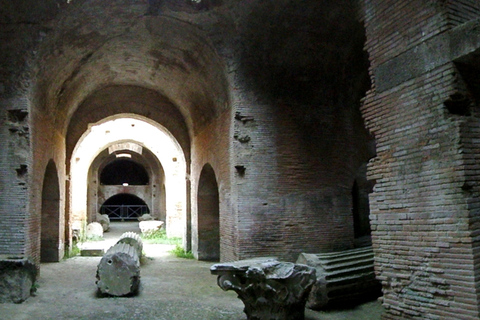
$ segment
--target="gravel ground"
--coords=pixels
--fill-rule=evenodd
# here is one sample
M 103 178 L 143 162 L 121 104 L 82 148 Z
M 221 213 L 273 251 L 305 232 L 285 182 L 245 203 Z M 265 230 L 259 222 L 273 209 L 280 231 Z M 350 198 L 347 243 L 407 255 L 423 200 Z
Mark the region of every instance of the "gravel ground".
M 58 263 L 46 263 L 41 265 L 41 271 L 36 296 L 30 298 L 22 304 L 0 304 L 0 319 L 17 320 L 77 319 L 94 320 L 112 319 L 193 320 L 220 320 L 224 319 L 235 320 L 245 320 L 246 316 L 243 312 L 243 304 L 233 291 L 223 291 L 216 285 L 216 277 L 210 274 L 209 268 L 213 263 L 177 258 L 168 252 L 173 246 L 144 244 L 144 250 L 147 257 L 141 267 L 141 287 L 138 295 L 130 297 L 98 297 L 95 282 L 96 269 L 101 257 L 74 257 Z M 358 306 L 353 309 L 319 312 L 306 309 L 305 320 L 373 320 L 380 319 L 382 308 L 378 300 Z M 124 231 L 138 231 L 138 223 L 112 223 L 112 231 L 105 233 L 106 241 L 94 243 L 109 248 Z

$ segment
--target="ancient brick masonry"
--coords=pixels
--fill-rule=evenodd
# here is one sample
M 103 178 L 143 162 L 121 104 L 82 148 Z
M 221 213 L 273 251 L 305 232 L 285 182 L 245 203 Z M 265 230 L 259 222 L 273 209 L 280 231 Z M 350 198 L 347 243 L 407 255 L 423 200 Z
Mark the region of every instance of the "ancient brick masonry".
M 202 5 L 192 6 L 189 1 L 165 0 L 150 8 L 144 0 L 29 1 L 12 1 L 0 11 L 0 181 L 0 254 L 8 258 L 29 258 L 38 269 L 40 261 L 59 261 L 72 242 L 72 225 L 93 214 L 97 204 L 90 195 L 88 209 L 76 208 L 73 199 L 87 203 L 73 191 L 75 180 L 71 175 L 75 146 L 93 124 L 130 114 L 161 126 L 178 141 L 187 165 L 178 176 L 186 186 L 185 206 L 167 206 L 167 199 L 158 200 L 156 205 L 172 209 L 182 220 L 185 243 L 198 257 L 229 261 L 269 255 L 294 262 L 300 252 L 325 253 L 352 249 L 364 240 L 358 238 L 371 224 L 376 276 L 383 285 L 384 319 L 479 319 L 480 240 L 479 100 L 480 2 L 476 0 L 399 0 L 272 1 L 202 0 Z M 162 172 L 173 160 L 172 156 L 151 167 L 158 175 L 156 190 L 173 190 Z M 94 187 L 101 159 L 91 162 L 88 185 Z M 362 207 L 364 230 L 357 232 L 354 210 Z M 354 203 L 361 193 L 363 202 Z
M 358 111 L 359 101 L 369 84 L 367 73 L 367 58 L 363 50 L 364 32 L 362 24 L 357 21 L 351 5 L 347 10 L 338 10 L 337 6 L 344 2 L 326 2 L 320 7 L 317 2 L 284 2 L 286 10 L 277 10 L 277 3 L 260 1 L 251 5 L 242 5 L 247 11 L 238 23 L 239 43 L 235 43 L 238 47 L 231 72 L 232 89 L 232 104 L 235 112 L 233 150 L 235 165 L 238 169 L 235 173 L 235 205 L 238 212 L 238 260 L 254 256 L 272 255 L 294 261 L 302 250 L 309 252 L 324 252 L 353 248 L 353 222 L 351 216 L 351 192 L 356 172 L 372 155 L 365 151 L 369 138 Z M 319 55 L 308 56 L 300 53 L 315 50 Z M 289 40 L 296 37 L 305 40 L 294 43 Z M 326 35 L 325 24 L 334 35 Z M 319 33 L 308 33 L 307 29 L 315 29 Z
M 469 279 L 477 277 L 476 241 L 471 236 L 477 225 L 478 199 L 478 179 L 475 162 L 478 149 L 478 125 L 475 102 L 456 66 L 456 61 L 467 58 L 470 52 L 479 49 L 478 32 L 469 32 L 470 39 L 464 38 L 466 26 L 452 27 L 480 14 L 480 4 L 470 1 L 457 1 L 427 5 L 418 1 L 366 1 L 367 48 L 370 54 L 372 78 L 375 84 L 367 96 L 363 110 L 367 126 L 376 137 L 377 155 L 369 164 L 369 179 L 376 181 L 374 192 L 370 197 L 372 234 L 375 254 L 377 277 L 383 284 L 385 319 L 395 319 L 413 317 L 425 319 L 456 319 L 460 311 L 463 319 L 479 319 L 477 288 Z M 459 108 L 458 102 L 448 103 L 459 97 L 470 96 L 469 108 Z M 453 43 L 455 50 L 449 51 Z

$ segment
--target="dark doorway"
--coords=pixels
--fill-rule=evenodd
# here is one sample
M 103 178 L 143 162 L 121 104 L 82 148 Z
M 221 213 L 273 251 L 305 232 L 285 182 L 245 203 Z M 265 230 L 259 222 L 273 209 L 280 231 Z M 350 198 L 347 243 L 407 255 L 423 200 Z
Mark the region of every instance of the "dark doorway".
M 56 167 L 54 162 L 50 160 L 46 168 L 43 184 L 42 193 L 41 229 L 41 247 L 40 254 L 41 262 L 57 262 L 61 260 L 59 245 L 60 243 L 60 209 L 59 211 L 60 202 L 59 181 Z
M 219 211 L 219 199 L 218 186 L 213 168 L 208 164 L 203 167 L 199 182 L 197 201 L 198 211 L 198 260 L 217 261 L 220 259 L 220 244 Z
M 369 208 L 368 193 L 368 187 L 366 182 L 362 184 L 359 180 L 355 180 L 352 189 L 352 210 L 354 231 L 355 243 L 355 247 L 362 247 L 366 246 L 371 245 L 371 233 L 369 217 L 370 212 Z
M 111 197 L 105 201 L 102 205 L 100 209 L 100 214 L 107 214 L 111 220 L 118 220 L 122 221 L 127 220 L 134 220 L 143 214 L 150 213 L 149 209 L 145 202 L 140 198 L 132 194 L 122 193 Z

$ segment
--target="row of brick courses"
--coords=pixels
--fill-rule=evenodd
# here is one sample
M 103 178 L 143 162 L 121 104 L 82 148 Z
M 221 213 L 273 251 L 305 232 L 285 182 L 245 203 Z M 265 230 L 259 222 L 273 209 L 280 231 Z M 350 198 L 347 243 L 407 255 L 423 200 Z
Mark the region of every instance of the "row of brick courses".
M 447 2 L 447 11 L 449 24 L 453 26 L 459 25 L 473 19 L 477 19 L 480 14 L 480 3 L 476 0 L 452 0 Z
M 460 125 L 461 143 L 461 152 L 464 161 L 463 166 L 465 173 L 465 181 L 462 187 L 465 191 L 468 206 L 470 213 L 470 219 L 469 223 L 470 229 L 470 237 L 474 258 L 474 266 L 480 265 L 480 200 L 478 196 L 480 189 L 480 172 L 479 168 L 480 158 L 480 121 L 476 118 L 471 117 L 467 119 Z M 478 267 L 475 267 L 473 273 L 476 280 L 480 277 L 480 271 Z M 475 281 L 477 293 L 480 290 L 480 283 Z M 475 115 L 478 111 L 478 104 L 474 111 Z
M 276 174 L 270 169 L 275 167 L 275 154 L 276 150 L 273 138 L 272 125 L 268 125 L 273 121 L 273 110 L 263 105 L 263 97 L 258 97 L 251 91 L 250 84 L 244 80 L 240 74 L 236 74 L 232 84 L 233 90 L 232 95 L 233 99 L 232 103 L 236 117 L 234 124 L 234 135 L 239 137 L 233 141 L 235 159 L 233 165 L 239 168 L 235 174 L 235 188 L 237 196 L 236 208 L 238 224 L 238 238 L 237 243 L 238 259 L 248 258 L 252 256 L 260 256 L 271 255 L 271 252 L 279 252 L 281 247 L 279 243 L 282 239 L 279 235 L 277 229 L 279 225 L 275 218 L 280 218 L 281 214 L 277 208 L 280 200 L 277 195 L 269 192 L 276 184 Z M 267 235 L 269 240 L 269 246 L 262 246 L 256 244 L 260 237 L 254 234 L 254 227 L 262 224 L 261 219 L 266 222 L 267 218 L 255 213 L 262 209 L 267 213 L 267 207 L 269 212 L 270 223 L 265 223 L 266 228 L 262 228 L 261 232 Z M 247 136 L 250 140 L 242 143 L 239 138 Z M 245 168 L 243 173 L 240 166 Z M 256 232 L 260 231 L 257 227 Z
M 244 116 L 251 117 L 251 121 L 235 121 L 235 135 L 241 136 L 248 135 L 251 140 L 246 143 L 234 141 L 237 164 L 246 166 L 245 174 L 236 176 L 239 194 L 238 207 L 240 232 L 247 232 L 240 236 L 239 250 L 243 257 L 266 255 L 277 255 L 293 261 L 301 251 L 324 252 L 351 248 L 353 241 L 353 222 L 350 215 L 351 189 L 356 168 L 367 159 L 366 155 L 356 153 L 349 138 L 354 133 L 347 130 L 334 129 L 323 132 L 322 140 L 329 146 L 321 147 L 307 144 L 301 137 L 298 124 L 292 120 L 294 117 L 286 106 L 273 106 L 261 103 L 254 97 L 249 97 L 249 93 L 239 89 L 235 97 L 237 114 Z M 345 161 L 345 152 L 350 153 L 350 162 Z M 335 135 L 338 131 L 346 131 L 340 138 Z M 242 84 L 238 83 L 234 87 L 242 89 Z M 345 120 L 348 124 L 350 115 Z
M 239 258 L 248 258 L 253 256 L 282 255 L 283 242 L 285 238 L 285 232 L 280 232 L 284 223 L 284 213 L 281 207 L 282 199 L 278 191 L 272 192 L 278 185 L 278 178 L 275 139 L 273 120 L 275 116 L 275 110 L 257 99 L 253 93 L 246 90 L 237 97 L 238 101 L 235 111 L 241 115 L 253 120 L 244 122 L 239 120 L 235 121 L 235 131 L 241 136 L 247 135 L 252 139 L 244 144 L 237 139 L 234 143 L 236 159 L 235 165 L 242 165 L 245 169 L 245 173 L 237 172 L 235 177 L 238 196 L 237 208 L 238 212 L 239 234 L 238 244 Z M 244 88 L 242 84 L 238 82 L 237 87 Z
M 397 319 L 401 317 L 419 317 L 427 319 L 444 319 L 456 313 L 455 309 L 465 309 L 462 313 L 466 319 L 475 319 L 476 294 L 470 278 L 473 272 L 470 268 L 458 268 L 459 265 L 472 266 L 472 253 L 470 244 L 468 210 L 462 190 L 463 179 L 462 170 L 457 169 L 462 165 L 462 157 L 457 151 L 459 142 L 458 120 L 446 113 L 442 103 L 451 91 L 455 71 L 452 65 L 444 65 L 419 78 L 413 79 L 382 93 L 375 92 L 375 86 L 367 96 L 363 110 L 367 126 L 375 135 L 377 143 L 377 158 L 369 163 L 369 178 L 377 181 L 371 198 L 372 235 L 376 259 L 376 272 L 384 287 L 384 305 L 386 309 L 385 319 Z M 372 60 L 381 63 L 390 57 L 377 45 L 371 47 L 366 43 Z M 418 39 L 414 37 L 403 45 L 398 43 L 389 49 L 396 53 L 402 52 L 405 48 L 436 34 L 434 32 Z M 370 20 L 378 28 L 369 30 L 375 33 L 374 39 L 383 38 L 381 18 Z M 439 18 L 442 12 L 432 15 L 431 27 L 443 31 L 444 23 Z M 419 16 L 409 17 L 409 21 L 424 20 L 418 7 Z M 393 23 L 402 24 L 410 12 Z M 389 2 L 377 2 L 380 7 Z
M 239 118 L 246 117 L 253 120 L 235 120 L 235 136 L 239 138 L 248 136 L 250 140 L 246 142 L 234 140 L 235 165 L 244 166 L 245 174 L 235 174 L 237 192 L 238 190 L 239 247 L 242 257 L 274 255 L 293 261 L 301 250 L 327 251 L 351 248 L 353 244 L 353 222 L 351 216 L 351 190 L 360 162 L 369 159 L 355 150 L 356 139 L 365 137 L 354 131 L 359 127 L 348 125 L 355 122 L 349 106 L 315 105 L 304 105 L 312 102 L 301 103 L 297 91 L 298 84 L 289 77 L 281 87 L 285 91 L 292 91 L 291 97 L 283 92 L 273 93 L 254 82 L 255 72 L 243 78 L 240 70 L 232 83 L 234 108 Z M 297 63 L 297 57 L 286 55 L 283 68 L 289 69 Z M 323 90 L 326 96 L 332 95 L 326 87 L 313 87 L 300 89 L 314 90 L 316 97 Z M 266 66 L 264 71 L 268 73 L 279 62 L 263 61 Z M 263 35 L 263 30 L 256 29 L 252 36 Z M 348 92 L 351 88 L 339 88 L 338 96 L 344 91 Z M 342 62 L 338 69 L 342 70 L 349 61 Z M 262 2 L 258 2 L 258 10 L 265 8 Z M 275 49 L 272 53 L 276 57 L 282 54 Z M 291 1 L 291 8 L 302 7 Z M 295 17 L 288 17 L 288 25 Z M 339 57 L 331 57 L 335 64 Z M 280 79 L 270 79 L 273 84 Z M 307 13 L 300 13 L 304 20 Z M 297 30 L 291 30 L 294 35 Z
M 1 139 L 3 154 L 1 167 L 3 168 L 1 185 L 4 186 L 1 193 L 2 200 L 2 221 L 0 229 L 2 241 L 0 244 L 0 253 L 16 257 L 23 257 L 29 253 L 27 249 L 28 241 L 25 228 L 29 221 L 27 214 L 28 178 L 28 158 L 24 156 L 28 154 L 23 148 L 28 146 L 28 131 L 25 131 L 25 127 L 28 127 L 28 117 L 21 121 L 17 121 L 17 119 L 12 119 L 11 112 L 14 111 L 28 110 L 25 100 L 21 98 L 14 97 L 1 100 L 0 108 L 3 112 L 2 121 Z M 21 136 L 16 132 L 26 132 L 26 137 Z M 27 172 L 22 172 L 22 166 L 27 166 Z M 16 145 L 20 140 L 26 140 L 20 145 Z
M 10 21 L 5 21 L 0 32 L 0 37 L 2 41 L 2 49 L 0 55 L 0 110 L 1 114 L 0 147 L 2 154 L 0 161 L 0 211 L 2 215 L 2 222 L 0 226 L 1 239 L 0 244 L 0 253 L 8 256 L 32 258 L 39 263 L 39 236 L 36 217 L 32 212 L 36 209 L 29 204 L 31 194 L 32 176 L 32 156 L 29 149 L 30 111 L 28 100 L 24 97 L 31 80 L 29 70 L 25 68 L 30 65 L 27 61 L 33 56 L 33 49 L 38 40 L 38 34 L 42 27 L 39 21 L 52 17 L 54 13 L 47 10 L 38 10 L 34 16 L 30 12 L 8 17 Z M 10 116 L 11 110 L 20 110 L 27 112 L 27 117 L 20 123 L 12 123 Z M 26 133 L 20 142 L 19 137 L 16 132 Z M 16 170 L 23 171 L 21 166 L 25 166 L 26 171 L 19 174 Z
M 415 0 L 403 1 L 397 1 L 393 0 L 383 1 L 365 0 L 366 17 L 365 22 L 367 33 L 367 41 L 366 45 L 370 52 L 374 52 L 375 56 L 371 60 L 373 68 L 413 46 L 417 45 L 428 37 L 432 37 L 446 30 L 447 28 L 447 22 L 445 18 L 435 5 L 433 1 L 428 4 L 424 2 Z M 369 33 L 374 31 L 374 35 Z
M 26 206 L 28 202 L 31 168 L 31 161 L 29 151 L 29 108 L 27 100 L 23 98 L 25 91 L 28 86 L 26 80 L 28 75 L 25 71 L 31 52 L 28 48 L 36 42 L 35 38 L 39 29 L 39 25 L 35 23 L 14 23 L 8 20 L 1 28 L 0 35 L 3 50 L 0 54 L 0 108 L 1 114 L 0 146 L 2 153 L 0 164 L 0 211 L 2 215 L 2 221 L 0 225 L 0 232 L 2 240 L 0 244 L 0 254 L 16 257 L 32 257 L 35 248 L 32 244 L 32 237 L 30 231 L 33 227 L 34 220 L 29 212 L 31 208 Z M 22 120 L 15 117 L 17 111 L 25 112 L 26 117 Z

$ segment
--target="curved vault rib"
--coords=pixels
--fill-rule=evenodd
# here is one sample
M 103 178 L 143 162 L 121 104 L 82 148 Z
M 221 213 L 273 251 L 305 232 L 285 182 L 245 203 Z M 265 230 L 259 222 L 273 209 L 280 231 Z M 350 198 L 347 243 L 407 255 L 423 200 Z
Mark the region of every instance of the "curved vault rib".
M 45 105 L 57 105 L 53 112 L 57 128 L 65 134 L 70 120 L 75 111 L 93 92 L 110 85 L 133 85 L 155 90 L 172 102 L 180 111 L 184 117 L 191 136 L 198 126 L 202 126 L 228 106 L 228 89 L 223 62 L 214 50 L 207 37 L 192 24 L 164 16 L 157 17 L 142 17 L 129 23 L 132 27 L 126 33 L 124 28 L 121 33 L 112 37 L 103 34 L 97 25 L 89 26 L 88 32 L 96 35 L 81 48 L 75 47 L 73 43 L 62 42 L 58 50 L 65 52 L 60 58 L 51 53 L 43 58 L 46 62 L 43 74 L 38 77 L 48 79 L 37 90 L 42 91 L 42 86 L 46 86 L 49 94 Z

